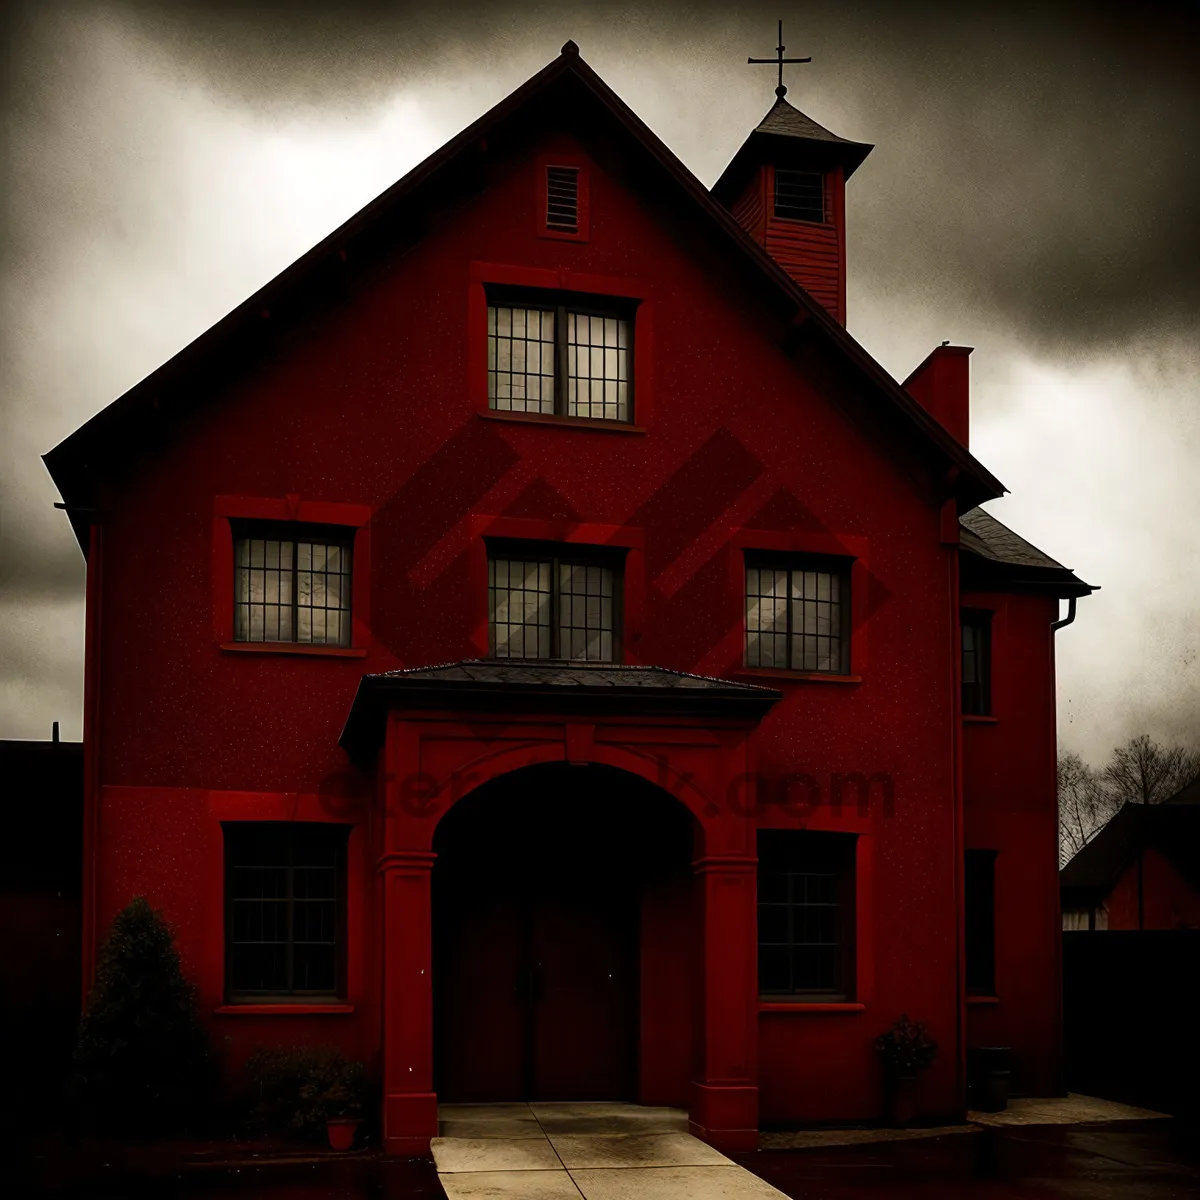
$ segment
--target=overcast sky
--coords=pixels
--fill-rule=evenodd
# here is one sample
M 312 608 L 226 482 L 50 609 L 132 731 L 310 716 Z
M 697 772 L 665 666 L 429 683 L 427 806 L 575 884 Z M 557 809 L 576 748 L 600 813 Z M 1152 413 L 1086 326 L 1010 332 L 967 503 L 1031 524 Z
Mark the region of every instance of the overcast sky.
M 81 732 L 83 563 L 39 456 L 161 363 L 554 56 L 566 38 L 708 186 L 773 101 L 773 71 L 744 62 L 774 52 L 776 17 L 783 16 L 789 53 L 812 54 L 812 65 L 789 69 L 789 100 L 837 133 L 878 146 L 848 186 L 850 331 L 899 379 L 944 338 L 973 346 L 972 448 L 1014 493 L 988 509 L 1103 591 L 1080 602 L 1078 622 L 1058 635 L 1060 741 L 1098 763 L 1116 742 L 1143 730 L 1169 741 L 1200 742 L 1200 499 L 1200 336 L 1200 107 L 1196 5 L 698 4 L 536 4 L 275 3 L 40 0 L 4 7 L 0 116 L 5 174 L 0 221 L 0 737 L 46 737 L 55 718 L 68 738 Z

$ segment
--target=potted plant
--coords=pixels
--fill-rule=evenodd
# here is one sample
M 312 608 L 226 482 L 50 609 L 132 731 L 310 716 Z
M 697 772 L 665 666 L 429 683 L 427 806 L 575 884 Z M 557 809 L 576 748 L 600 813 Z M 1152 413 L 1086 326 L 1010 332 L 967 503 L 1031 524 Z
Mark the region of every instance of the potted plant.
M 904 1128 L 913 1120 L 916 1110 L 916 1086 L 918 1076 L 932 1064 L 937 1052 L 937 1043 L 929 1037 L 924 1024 L 910 1020 L 907 1014 L 901 1014 L 900 1018 L 885 1032 L 875 1039 L 875 1046 L 880 1056 L 883 1067 L 885 1088 L 885 1107 L 890 1124 L 897 1128 Z
M 263 1128 L 276 1130 L 306 1140 L 314 1140 L 324 1135 L 333 1150 L 347 1150 L 352 1146 L 363 1114 L 363 1064 L 345 1058 L 334 1047 L 311 1047 L 259 1048 L 246 1063 L 256 1121 Z
M 327 1140 L 334 1151 L 347 1151 L 353 1146 L 362 1117 L 362 1103 L 361 1088 L 362 1064 L 338 1057 L 338 1061 L 322 1077 L 321 1105 L 325 1114 Z

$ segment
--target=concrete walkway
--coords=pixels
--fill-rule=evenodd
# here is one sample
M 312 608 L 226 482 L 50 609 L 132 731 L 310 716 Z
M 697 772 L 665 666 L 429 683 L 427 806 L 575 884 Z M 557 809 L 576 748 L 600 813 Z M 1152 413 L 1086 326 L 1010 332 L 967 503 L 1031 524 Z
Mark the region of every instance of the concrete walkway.
M 431 1143 L 439 1178 L 449 1200 L 674 1200 L 787 1200 L 784 1194 L 687 1133 L 687 1114 L 681 1110 L 599 1102 L 474 1105 L 441 1105 L 439 1113 L 441 1135 Z

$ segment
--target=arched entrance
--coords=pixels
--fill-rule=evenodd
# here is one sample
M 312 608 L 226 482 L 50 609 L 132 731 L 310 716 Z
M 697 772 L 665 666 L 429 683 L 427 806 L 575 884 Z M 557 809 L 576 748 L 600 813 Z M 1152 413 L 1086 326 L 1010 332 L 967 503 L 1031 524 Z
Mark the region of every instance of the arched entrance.
M 525 767 L 491 780 L 457 802 L 442 818 L 435 833 L 433 874 L 434 1080 L 439 1098 L 456 1101 L 570 1100 L 637 1100 L 648 1104 L 687 1104 L 691 1065 L 695 820 L 676 799 L 638 776 L 609 766 L 559 763 Z
M 538 895 L 559 895 L 558 919 L 574 912 L 560 938 L 560 954 L 575 953 L 574 986 L 596 965 L 586 957 L 604 941 L 618 954 L 629 925 L 599 923 L 606 902 L 636 914 L 636 1098 L 645 1103 L 676 1103 L 686 1082 L 690 1130 L 721 1150 L 745 1150 L 757 1146 L 757 989 L 755 920 L 755 728 L 781 694 L 771 689 L 646 666 L 470 661 L 362 677 L 340 742 L 353 756 L 375 756 L 380 821 L 375 825 L 378 870 L 384 1145 L 389 1154 L 424 1154 L 437 1130 L 433 876 L 441 849 L 453 861 L 464 844 L 484 859 L 476 880 L 503 881 L 534 864 L 541 873 Z M 690 857 L 689 895 L 666 888 L 652 903 L 645 899 L 662 882 L 636 874 L 638 847 L 651 844 L 651 810 L 662 805 L 696 830 L 696 839 L 666 837 L 666 862 Z M 492 785 L 513 790 L 493 807 L 511 815 L 488 852 L 488 834 L 471 833 L 471 810 L 490 811 L 483 798 Z M 582 881 L 588 878 L 613 888 L 631 872 L 642 890 L 596 904 L 586 918 Z M 467 1007 L 472 1022 L 499 1018 L 499 999 Z M 534 855 L 512 828 L 541 839 L 557 828 L 548 851 Z M 516 786 L 544 767 L 556 785 L 533 789 Z M 554 1088 L 582 1087 L 583 1066 L 577 1061 Z M 584 779 L 622 782 L 586 793 Z M 459 883 L 465 894 L 486 890 L 480 883 Z M 527 1087 L 527 1054 L 519 1050 L 520 1069 Z M 463 804 L 461 834 L 457 819 L 438 829 Z M 544 821 L 530 821 L 528 811 L 540 805 Z M 529 1045 L 510 1036 L 494 1045 Z M 473 911 L 489 911 L 476 894 Z M 506 977 L 515 979 L 510 950 Z M 462 1086 L 484 1087 L 468 1076 Z M 459 879 L 472 876 L 459 862 Z

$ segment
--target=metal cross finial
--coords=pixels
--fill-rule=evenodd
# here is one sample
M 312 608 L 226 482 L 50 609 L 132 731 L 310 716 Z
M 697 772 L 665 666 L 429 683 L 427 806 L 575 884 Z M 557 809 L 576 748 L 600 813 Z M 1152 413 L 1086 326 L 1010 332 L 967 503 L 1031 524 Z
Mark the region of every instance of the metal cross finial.
M 785 47 L 783 43 L 782 20 L 778 24 L 778 31 L 779 43 L 776 58 L 754 58 L 750 56 L 747 60 L 748 64 L 778 64 L 778 84 L 775 90 L 777 97 L 782 98 L 786 95 L 787 89 L 783 82 L 783 64 L 788 63 L 807 63 L 812 61 L 811 57 L 797 58 L 784 58 Z

